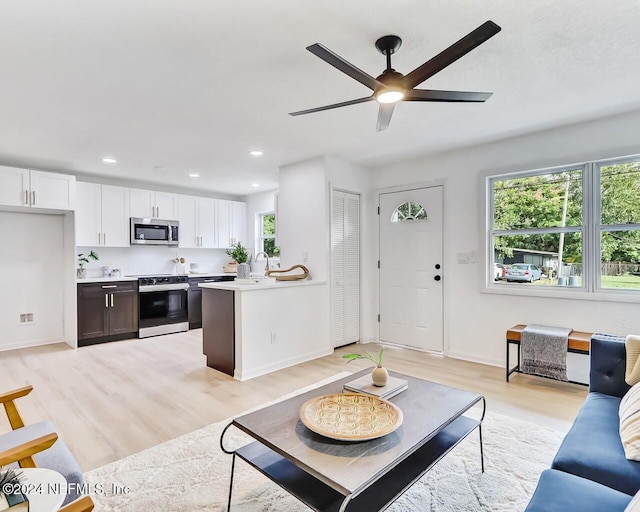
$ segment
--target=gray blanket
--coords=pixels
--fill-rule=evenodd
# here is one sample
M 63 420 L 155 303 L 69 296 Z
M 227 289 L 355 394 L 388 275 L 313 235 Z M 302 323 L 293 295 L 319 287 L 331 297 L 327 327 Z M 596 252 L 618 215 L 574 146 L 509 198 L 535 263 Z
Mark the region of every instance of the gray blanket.
M 531 324 L 524 329 L 521 336 L 522 360 L 522 373 L 547 377 L 563 381 L 567 381 L 566 367 L 568 338 L 572 328 L 555 327 Z

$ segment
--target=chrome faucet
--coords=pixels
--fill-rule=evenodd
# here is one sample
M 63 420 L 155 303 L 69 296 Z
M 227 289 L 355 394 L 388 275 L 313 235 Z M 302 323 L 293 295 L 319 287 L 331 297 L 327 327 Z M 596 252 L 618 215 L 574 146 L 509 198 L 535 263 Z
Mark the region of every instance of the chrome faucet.
M 264 254 L 266 258 L 265 275 L 266 275 L 266 272 L 270 270 L 269 259 L 269 257 L 267 253 L 263 251 L 255 255 L 255 257 L 254 261 L 258 262 L 258 256 L 262 255 Z

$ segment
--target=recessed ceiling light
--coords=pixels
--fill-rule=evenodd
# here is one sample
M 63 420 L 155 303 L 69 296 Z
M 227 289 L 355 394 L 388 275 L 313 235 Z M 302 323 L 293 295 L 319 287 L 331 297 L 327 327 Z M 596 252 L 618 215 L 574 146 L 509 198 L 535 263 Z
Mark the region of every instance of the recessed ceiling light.
M 259 157 L 263 155 L 263 151 L 261 150 L 256 149 L 249 151 L 250 156 Z
M 103 163 L 112 164 L 118 163 L 117 162 L 117 160 L 115 158 L 111 157 L 105 157 L 103 158 L 102 159 Z
M 191 178 L 199 178 L 200 176 L 200 174 L 196 173 L 189 173 L 188 177 L 189 176 Z
M 255 188 L 261 187 L 260 186 L 260 184 L 258 183 L 252 183 L 252 185 L 251 186 Z

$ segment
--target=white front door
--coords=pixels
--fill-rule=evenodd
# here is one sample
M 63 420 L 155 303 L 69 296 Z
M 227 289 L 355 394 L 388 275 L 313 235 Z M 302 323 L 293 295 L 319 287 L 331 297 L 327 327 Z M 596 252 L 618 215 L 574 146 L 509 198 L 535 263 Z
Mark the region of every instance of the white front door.
M 442 185 L 405 191 L 380 194 L 380 340 L 425 350 L 443 352 L 443 283 L 442 278 L 443 240 Z

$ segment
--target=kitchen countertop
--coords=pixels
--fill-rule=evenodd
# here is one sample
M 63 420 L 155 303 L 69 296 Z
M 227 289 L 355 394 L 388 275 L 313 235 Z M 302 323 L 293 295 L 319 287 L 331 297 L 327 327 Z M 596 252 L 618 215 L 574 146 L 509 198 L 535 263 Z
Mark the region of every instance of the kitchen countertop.
M 123 276 L 119 277 L 91 277 L 75 280 L 80 284 L 85 283 L 89 284 L 94 283 L 108 282 L 125 281 L 137 281 L 139 278 L 139 276 Z M 224 273 L 220 272 L 218 273 L 213 272 L 209 273 L 187 274 L 178 274 L 184 276 L 191 278 L 205 278 L 223 276 L 234 276 L 237 274 L 231 273 Z
M 123 276 L 119 277 L 107 277 L 85 278 L 76 280 L 78 284 L 86 284 L 106 282 L 130 281 L 137 281 L 138 279 L 137 277 L 127 276 Z
M 254 291 L 268 289 L 294 287 L 300 287 L 326 284 L 328 281 L 308 280 L 301 281 L 277 281 L 271 284 L 262 284 L 256 285 L 246 284 L 235 284 L 234 282 L 200 283 L 198 286 L 202 288 L 217 289 L 233 291 Z

